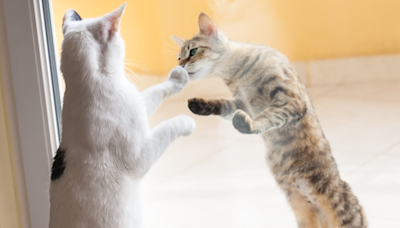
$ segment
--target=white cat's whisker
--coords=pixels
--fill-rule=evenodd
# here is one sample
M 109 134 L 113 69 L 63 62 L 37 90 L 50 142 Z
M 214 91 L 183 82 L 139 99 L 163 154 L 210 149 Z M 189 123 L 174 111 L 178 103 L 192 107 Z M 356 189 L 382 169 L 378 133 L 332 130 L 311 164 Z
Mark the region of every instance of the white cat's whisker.
M 153 74 L 159 77 L 163 77 L 161 75 L 157 73 L 152 70 L 151 70 L 148 68 L 144 67 L 144 66 L 133 63 L 129 63 L 125 62 L 125 65 L 128 65 L 139 68 L 143 70 Z
M 128 78 L 132 78 L 130 77 L 129 76 L 131 76 L 127 73 L 129 72 L 129 73 L 130 73 L 138 79 L 139 79 L 142 84 L 142 85 L 147 86 L 146 82 L 142 79 L 142 77 L 135 72 L 129 68 L 125 66 L 124 65 L 125 70 L 128 71 L 128 72 L 126 72 L 125 73 Z

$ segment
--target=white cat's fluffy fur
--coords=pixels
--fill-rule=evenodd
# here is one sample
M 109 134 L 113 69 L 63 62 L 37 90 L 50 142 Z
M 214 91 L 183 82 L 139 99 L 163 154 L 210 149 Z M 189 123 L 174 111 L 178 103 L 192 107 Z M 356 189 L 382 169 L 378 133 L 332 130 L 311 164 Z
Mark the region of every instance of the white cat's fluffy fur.
M 187 73 L 182 67 L 177 67 L 172 70 L 167 81 L 141 92 L 125 77 L 124 70 L 125 47 L 119 32 L 119 22 L 125 8 L 125 4 L 116 10 L 99 18 L 81 20 L 77 13 L 71 9 L 66 12 L 63 21 L 64 38 L 61 64 L 61 68 L 66 84 L 62 117 L 63 128 L 60 149 L 66 152 L 56 157 L 53 167 L 52 181 L 50 191 L 51 208 L 50 219 L 50 228 L 138 228 L 143 226 L 140 190 L 140 180 L 175 138 L 191 134 L 196 126 L 194 120 L 187 116 L 179 116 L 163 122 L 150 131 L 148 124 L 148 118 L 166 98 L 180 91 L 189 81 Z

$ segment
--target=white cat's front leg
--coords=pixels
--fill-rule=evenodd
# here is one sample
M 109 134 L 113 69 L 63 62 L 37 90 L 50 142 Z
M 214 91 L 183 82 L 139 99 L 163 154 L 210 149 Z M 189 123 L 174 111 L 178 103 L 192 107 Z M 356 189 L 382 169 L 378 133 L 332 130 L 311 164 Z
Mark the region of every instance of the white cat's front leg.
M 187 136 L 191 134 L 194 130 L 196 125 L 194 120 L 190 117 L 185 115 L 181 115 L 164 121 L 151 130 L 149 135 L 146 139 L 141 149 L 140 162 L 141 160 L 141 173 L 144 175 L 148 170 L 158 159 L 162 154 L 175 139 L 180 136 Z
M 189 77 L 186 70 L 184 70 L 181 66 L 177 66 L 170 72 L 168 80 L 162 83 L 153 86 L 147 89 L 142 92 L 142 96 L 144 100 L 148 116 L 150 117 L 152 115 L 165 99 L 181 91 L 188 82 L 189 81 Z

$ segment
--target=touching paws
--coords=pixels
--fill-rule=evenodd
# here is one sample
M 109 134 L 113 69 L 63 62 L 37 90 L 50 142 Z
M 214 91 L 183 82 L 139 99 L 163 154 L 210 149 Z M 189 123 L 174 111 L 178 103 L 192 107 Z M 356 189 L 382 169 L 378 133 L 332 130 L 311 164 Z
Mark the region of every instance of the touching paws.
M 216 105 L 209 101 L 207 101 L 201 98 L 193 98 L 188 100 L 188 106 L 191 111 L 195 114 L 200 115 L 209 115 L 214 114 L 216 115 L 220 114 L 220 107 L 217 107 Z
M 181 135 L 183 136 L 187 136 L 189 135 L 195 130 L 196 124 L 193 118 L 190 117 L 185 115 L 181 115 L 177 117 L 180 125 L 181 131 Z
M 250 134 L 255 133 L 252 120 L 250 116 L 245 112 L 242 110 L 238 110 L 234 113 L 233 117 L 232 122 L 235 128 L 240 132 L 246 134 Z
M 168 80 L 172 81 L 177 87 L 178 92 L 180 92 L 186 85 L 189 81 L 189 77 L 187 71 L 183 68 L 181 66 L 177 66 L 170 72 Z

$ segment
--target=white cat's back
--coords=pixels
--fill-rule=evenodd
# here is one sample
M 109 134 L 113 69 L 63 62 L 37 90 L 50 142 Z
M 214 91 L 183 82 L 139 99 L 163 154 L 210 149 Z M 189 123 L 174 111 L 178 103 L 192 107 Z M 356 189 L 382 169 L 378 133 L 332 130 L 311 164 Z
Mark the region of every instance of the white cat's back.
M 52 208 L 50 218 L 50 228 L 54 227 L 61 228 L 87 228 L 91 227 L 102 228 L 116 227 L 123 228 L 142 227 L 142 201 L 140 183 L 140 179 L 134 179 L 117 171 L 113 173 L 108 169 L 95 169 L 96 174 L 92 172 L 83 175 L 78 166 L 76 171 L 71 171 L 62 178 L 60 182 L 51 186 L 51 192 L 55 191 L 59 195 L 63 197 L 51 197 L 52 205 L 60 204 L 58 208 Z
M 101 89 L 95 90 L 95 100 L 81 101 L 77 102 L 73 94 L 66 94 L 63 116 L 67 116 L 64 120 L 63 144 L 59 146 L 66 150 L 64 159 L 65 169 L 61 178 L 52 182 L 51 189 L 51 200 L 53 205 L 58 205 L 57 212 L 54 216 L 51 216 L 50 227 L 72 227 L 79 227 L 79 224 L 84 224 L 88 227 L 106 228 L 113 227 L 138 227 L 135 221 L 139 222 L 140 210 L 141 199 L 140 194 L 140 177 L 135 177 L 132 173 L 133 167 L 124 167 L 124 159 L 135 159 L 131 156 L 139 155 L 141 147 L 140 143 L 148 132 L 146 112 L 141 95 L 135 86 L 122 76 L 113 84 L 103 85 Z M 67 123 L 69 114 L 75 116 Z M 52 191 L 57 192 L 56 196 L 52 195 Z M 82 115 L 75 115 L 78 111 Z M 61 219 L 56 215 L 62 215 Z M 52 222 L 58 225 L 52 226 Z M 92 218 L 93 214 L 98 215 Z

